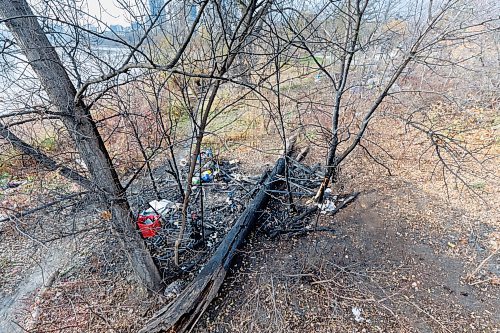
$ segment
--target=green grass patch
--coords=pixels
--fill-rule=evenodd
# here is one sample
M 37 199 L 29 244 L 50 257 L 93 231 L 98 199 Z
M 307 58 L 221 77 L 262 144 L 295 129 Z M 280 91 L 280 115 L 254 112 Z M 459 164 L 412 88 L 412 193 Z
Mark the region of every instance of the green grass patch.
M 471 187 L 472 188 L 476 190 L 484 190 L 486 186 L 486 183 L 482 181 L 478 182 L 477 182 L 470 185 Z
M 49 136 L 44 138 L 40 141 L 39 146 L 42 150 L 49 151 L 49 152 L 52 151 L 56 150 L 57 146 L 57 140 L 56 136 Z

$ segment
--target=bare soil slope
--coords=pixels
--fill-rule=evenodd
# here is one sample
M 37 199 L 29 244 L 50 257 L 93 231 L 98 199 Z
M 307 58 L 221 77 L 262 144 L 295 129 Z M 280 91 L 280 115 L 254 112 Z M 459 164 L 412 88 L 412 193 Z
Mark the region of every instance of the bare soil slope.
M 242 253 L 243 260 L 226 285 L 216 303 L 205 317 L 197 332 L 456 332 L 497 332 L 500 328 L 497 310 L 500 306 L 498 282 L 498 255 L 492 255 L 498 247 L 498 227 L 496 210 L 490 210 L 490 214 L 478 215 L 420 189 L 418 185 L 392 176 L 377 180 L 367 175 L 364 179 L 376 185 L 361 193 L 357 201 L 334 217 L 320 217 L 320 224 L 334 227 L 337 232 L 335 236 L 324 233 L 311 234 L 307 237 L 277 242 L 267 240 L 262 235 Z M 473 277 L 468 277 L 489 256 Z

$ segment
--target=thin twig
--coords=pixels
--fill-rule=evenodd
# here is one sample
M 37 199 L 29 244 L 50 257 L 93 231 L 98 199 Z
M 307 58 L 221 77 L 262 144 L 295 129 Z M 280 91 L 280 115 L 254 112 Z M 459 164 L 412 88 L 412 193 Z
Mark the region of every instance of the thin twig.
M 468 275 L 466 280 L 470 282 L 479 271 L 489 259 L 490 259 L 495 255 L 496 255 L 500 247 L 499 247 L 481 262 L 477 267 L 472 273 Z M 468 283 L 471 285 L 473 285 L 477 283 L 472 284 Z

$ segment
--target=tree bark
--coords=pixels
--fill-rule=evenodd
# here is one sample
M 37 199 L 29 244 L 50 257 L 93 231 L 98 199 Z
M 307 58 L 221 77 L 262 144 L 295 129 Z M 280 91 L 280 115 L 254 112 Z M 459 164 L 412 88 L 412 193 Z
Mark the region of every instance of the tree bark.
M 0 0 L 0 14 L 38 77 L 51 102 L 58 111 L 66 115 L 61 118 L 90 174 L 92 182 L 96 184 L 98 195 L 111 211 L 113 218 L 113 230 L 118 236 L 128 256 L 130 262 L 139 280 L 150 290 L 158 291 L 161 286 L 161 279 L 157 269 L 137 230 L 125 193 L 100 134 L 90 112 L 82 100 L 76 97 L 76 90 L 56 51 L 47 38 L 26 0 Z

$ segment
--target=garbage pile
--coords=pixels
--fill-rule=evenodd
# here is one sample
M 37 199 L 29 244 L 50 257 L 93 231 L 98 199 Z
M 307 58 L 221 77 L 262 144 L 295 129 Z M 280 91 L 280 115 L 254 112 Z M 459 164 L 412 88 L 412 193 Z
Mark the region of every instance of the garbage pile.
M 174 265 L 175 247 L 182 221 L 182 200 L 175 190 L 162 192 L 163 198 L 149 201 L 138 215 L 137 221 L 138 227 L 154 259 L 163 272 L 165 281 L 173 281 L 183 274 L 197 269 L 217 246 L 230 229 L 254 193 L 262 176 L 247 176 L 242 174 L 238 160 L 222 160 L 214 156 L 212 149 L 206 149 L 197 158 L 197 165 L 192 182 L 192 192 L 186 216 L 185 230 L 179 249 L 179 257 L 180 267 Z M 259 230 L 273 237 L 285 234 L 290 235 L 299 235 L 312 231 L 310 223 L 299 216 L 317 211 L 323 214 L 333 214 L 352 200 L 332 193 L 331 189 L 327 189 L 322 203 L 317 205 L 311 210 L 311 199 L 315 194 L 323 179 L 323 171 L 319 164 L 307 166 L 289 157 L 288 177 L 276 177 L 284 183 L 288 179 L 289 190 L 284 186 L 268 192 L 272 199 L 266 210 L 262 212 Z M 180 164 L 180 171 L 184 184 L 189 170 L 188 159 L 181 159 Z M 291 204 L 285 198 L 291 194 L 294 199 L 294 209 L 285 209 Z
M 214 156 L 212 149 L 206 149 L 197 158 L 197 167 L 192 181 L 193 189 L 186 217 L 186 227 L 179 251 L 183 264 L 181 270 L 196 266 L 196 262 L 202 259 L 202 253 L 206 254 L 216 247 L 243 209 L 259 177 L 251 177 L 240 174 L 239 160 L 221 160 Z M 138 228 L 152 254 L 153 258 L 164 271 L 168 280 L 169 271 L 173 269 L 174 245 L 178 237 L 182 218 L 182 203 L 175 191 L 163 192 L 165 198 L 150 201 L 140 209 L 137 219 Z M 179 162 L 181 175 L 186 179 L 189 170 L 188 159 L 183 159 Z

